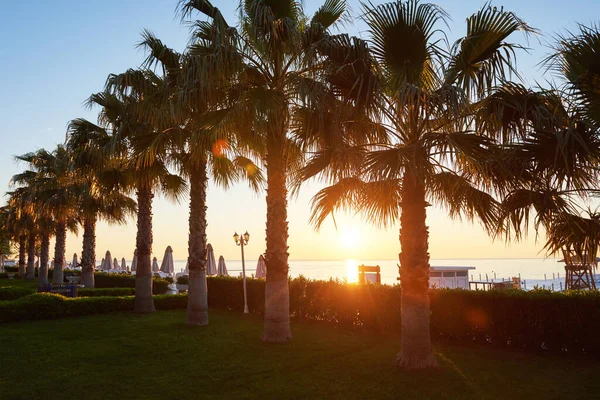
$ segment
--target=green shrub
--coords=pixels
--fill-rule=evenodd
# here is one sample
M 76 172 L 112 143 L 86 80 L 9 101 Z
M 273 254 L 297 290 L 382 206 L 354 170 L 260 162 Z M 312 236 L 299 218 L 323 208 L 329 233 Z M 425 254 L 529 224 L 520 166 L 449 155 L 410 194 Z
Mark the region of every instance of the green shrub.
M 9 272 L 14 273 L 18 272 L 19 268 L 18 266 L 5 266 L 4 268 L 5 272 Z
M 13 300 L 32 294 L 36 292 L 36 290 L 32 288 L 18 287 L 6 286 L 8 287 L 0 287 L 0 301 L 6 301 Z
M 7 279 L 9 278 L 8 273 L 4 272 L 0 272 L 0 279 Z
M 600 323 L 600 292 L 595 291 L 556 293 L 541 290 L 529 292 L 519 290 L 473 291 L 442 289 L 430 291 L 431 309 L 431 332 L 433 337 L 462 340 L 493 345 L 541 350 L 578 352 L 600 356 L 600 343 L 596 338 Z M 315 321 L 352 329 L 366 329 L 382 332 L 399 332 L 401 328 L 401 286 L 348 284 L 337 281 L 315 281 L 300 277 L 289 281 L 290 301 L 290 315 L 297 320 Z M 223 277 L 208 277 L 208 306 L 239 311 L 243 310 L 243 290 L 241 278 Z M 247 279 L 248 306 L 251 313 L 263 314 L 265 281 L 258 279 Z
M 95 284 L 95 288 L 135 288 L 135 275 L 123 274 L 113 274 L 96 272 L 94 275 Z M 153 294 L 164 294 L 168 289 L 169 282 L 163 278 L 153 277 Z
M 0 301 L 0 323 L 7 322 L 46 319 L 50 319 L 108 313 L 118 311 L 134 311 L 134 296 L 120 297 L 113 296 L 97 297 L 67 298 L 58 294 L 42 293 L 36 293 L 11 301 Z M 186 309 L 187 295 L 158 295 L 154 297 L 156 310 Z
M 23 321 L 27 320 L 48 319 L 104 313 L 119 311 L 129 311 L 133 309 L 134 297 L 112 297 L 68 298 L 57 294 L 45 293 L 35 293 L 16 300 L 0 302 L 0 322 Z
M 179 294 L 175 295 L 157 295 L 153 296 L 155 307 L 158 311 L 159 310 L 186 309 L 187 305 L 187 294 Z
M 82 288 L 78 290 L 78 297 L 88 297 L 111 296 L 130 296 L 135 294 L 135 288 Z
M 188 275 L 184 275 L 177 277 L 176 283 L 178 284 L 182 284 L 186 285 L 189 284 L 189 276 Z

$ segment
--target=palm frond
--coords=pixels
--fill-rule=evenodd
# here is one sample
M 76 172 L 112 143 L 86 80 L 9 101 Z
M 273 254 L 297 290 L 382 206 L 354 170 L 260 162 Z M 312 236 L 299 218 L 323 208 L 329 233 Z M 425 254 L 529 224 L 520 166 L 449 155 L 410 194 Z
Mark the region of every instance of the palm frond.
M 528 33 L 537 32 L 512 12 L 506 11 L 502 8 L 492 7 L 489 3 L 467 19 L 467 35 L 456 42 L 453 47 L 451 62 L 445 74 L 445 83 L 450 84 L 457 84 L 466 89 L 468 93 L 474 93 L 481 95 L 488 92 L 494 87 L 512 74 L 519 77 L 515 64 L 516 50 L 523 49 L 519 44 L 505 42 L 507 38 L 517 31 Z

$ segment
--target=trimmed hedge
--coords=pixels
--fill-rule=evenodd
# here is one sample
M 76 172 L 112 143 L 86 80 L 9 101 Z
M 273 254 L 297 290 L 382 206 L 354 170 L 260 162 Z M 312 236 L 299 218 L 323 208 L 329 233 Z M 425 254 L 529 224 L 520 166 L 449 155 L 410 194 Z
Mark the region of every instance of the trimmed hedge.
M 98 314 L 120 311 L 134 311 L 134 296 L 120 297 L 95 297 L 67 298 L 58 294 L 44 293 L 36 293 L 11 301 L 0 301 L 0 323 L 30 320 L 51 319 Z M 153 297 L 156 310 L 185 309 L 187 302 L 187 295 L 158 295 Z
M 13 287 L 9 286 L 7 287 L 0 287 L 0 301 L 6 301 L 15 300 L 22 297 L 35 293 L 36 289 L 32 288 L 18 287 Z
M 600 326 L 600 291 L 586 291 L 557 293 L 541 290 L 527 292 L 519 290 L 467 291 L 463 290 L 438 289 L 430 291 L 431 309 L 431 332 L 433 337 L 483 343 L 492 345 L 542 350 L 576 352 L 600 356 L 600 342 L 596 339 Z M 290 299 L 290 313 L 293 319 L 326 323 L 344 328 L 373 330 L 379 332 L 399 332 L 401 328 L 401 286 L 348 284 L 337 281 L 313 281 L 300 277 L 289 281 Z M 210 306 L 239 311 L 243 311 L 243 290 L 241 278 L 219 277 L 208 277 L 208 300 Z M 248 305 L 251 313 L 264 314 L 264 291 L 265 281 L 260 279 L 247 279 Z
M 94 275 L 95 284 L 95 288 L 135 288 L 135 275 L 123 274 L 113 274 L 96 272 Z M 168 289 L 169 282 L 167 280 L 153 276 L 153 294 L 164 294 Z
M 122 288 L 116 287 L 118 288 L 84 288 L 78 289 L 78 297 L 91 297 L 114 296 L 130 296 L 135 294 L 135 288 Z
M 0 279 L 7 279 L 9 278 L 8 273 L 4 272 L 1 272 L 0 275 Z

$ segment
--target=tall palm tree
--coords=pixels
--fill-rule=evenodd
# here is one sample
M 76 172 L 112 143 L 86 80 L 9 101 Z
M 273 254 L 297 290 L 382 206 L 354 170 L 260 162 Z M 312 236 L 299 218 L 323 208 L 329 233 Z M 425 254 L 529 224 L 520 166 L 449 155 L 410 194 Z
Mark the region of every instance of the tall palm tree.
M 294 108 L 302 99 L 306 91 L 312 90 L 313 78 L 320 70 L 317 48 L 320 41 L 328 35 L 327 31 L 344 17 L 347 3 L 343 0 L 327 0 L 311 18 L 304 15 L 301 2 L 292 0 L 248 0 L 240 3 L 240 25 L 236 28 L 229 26 L 220 11 L 207 0 L 189 0 L 180 2 L 180 10 L 185 19 L 196 9 L 214 22 L 210 26 L 220 34 L 218 48 L 212 57 L 215 68 L 225 68 L 238 69 L 238 73 L 233 81 L 229 92 L 235 99 L 234 106 L 229 112 L 230 129 L 237 131 L 239 136 L 252 139 L 263 146 L 262 161 L 266 168 L 267 182 L 266 250 L 265 257 L 268 271 L 265 292 L 265 308 L 263 342 L 283 342 L 291 339 L 289 308 L 288 265 L 288 243 L 287 200 L 289 175 L 302 159 L 298 146 L 291 138 L 289 134 Z M 195 34 L 201 38 L 206 32 L 206 24 L 199 20 Z
M 543 229 L 546 233 L 546 249 L 551 255 L 565 248 L 575 248 L 578 252 L 596 253 L 597 249 L 595 242 L 597 215 L 586 211 L 580 206 L 581 198 L 598 195 L 598 165 L 600 161 L 600 106 L 598 102 L 600 53 L 600 32 L 598 28 L 581 26 L 579 33 L 560 37 L 554 53 L 545 60 L 549 69 L 556 72 L 561 82 L 558 88 L 533 90 L 514 84 L 505 84 L 495 89 L 493 93 L 477 105 L 478 129 L 501 138 L 506 145 L 502 160 L 510 174 L 495 184 L 495 190 L 503 197 L 499 231 L 509 239 L 519 240 L 527 234 L 531 221 L 537 232 Z M 517 132 L 513 136 L 506 132 Z
M 63 283 L 64 279 L 63 272 L 63 266 L 65 261 L 66 234 L 68 229 L 76 232 L 75 224 L 77 219 L 76 200 L 76 191 L 77 187 L 74 177 L 70 154 L 63 145 L 58 145 L 54 151 L 50 152 L 43 149 L 17 157 L 18 160 L 29 163 L 30 169 L 12 178 L 14 182 L 25 184 L 31 182 L 33 191 L 31 195 L 35 197 L 36 208 L 32 214 L 32 218 L 41 218 L 45 216 L 51 216 L 54 222 L 56 239 L 55 243 L 53 281 L 55 283 Z M 30 237 L 29 241 L 30 249 L 35 250 L 35 241 Z
M 485 7 L 467 19 L 467 33 L 448 50 L 442 48 L 446 36 L 437 27 L 449 17 L 442 9 L 434 5 L 411 0 L 363 6 L 363 18 L 369 28 L 369 37 L 366 43 L 356 38 L 338 37 L 322 49 L 332 66 L 327 68 L 330 90 L 350 106 L 348 111 L 337 113 L 324 105 L 315 109 L 321 121 L 342 119 L 337 140 L 320 141 L 322 148 L 315 153 L 300 175 L 305 179 L 321 174 L 335 183 L 319 192 L 313 200 L 313 221 L 317 227 L 337 209 L 350 208 L 361 211 L 371 222 L 387 226 L 400 222 L 400 276 L 402 291 L 401 347 L 395 365 L 411 368 L 423 368 L 436 366 L 430 339 L 428 228 L 426 224 L 426 209 L 432 202 L 445 206 L 451 217 L 477 218 L 489 232 L 495 232 L 499 211 L 498 202 L 485 191 L 491 184 L 488 164 L 498 150 L 494 139 L 482 136 L 475 128 L 473 104 L 485 97 L 514 70 L 514 53 L 520 47 L 505 40 L 516 31 L 533 32 L 531 28 L 514 14 L 497 8 Z M 369 130 L 384 132 L 388 140 L 381 141 L 373 131 L 370 145 L 356 144 L 356 135 Z M 372 119 L 370 129 L 362 122 L 357 128 L 353 119 L 346 119 L 353 111 Z M 301 133 L 311 130 L 302 124 L 295 128 Z
M 154 125 L 155 118 L 140 118 L 140 116 L 165 111 L 155 108 L 155 97 L 163 95 L 166 82 L 151 71 L 130 70 L 122 74 L 109 76 L 107 83 L 107 91 L 90 96 L 89 104 L 99 104 L 102 108 L 99 120 L 103 126 L 111 130 L 111 143 L 108 150 L 123 163 L 119 166 L 124 172 L 124 183 L 135 190 L 137 199 L 137 224 L 136 247 L 138 261 L 136 275 L 135 311 L 143 313 L 155 311 L 152 295 L 151 255 L 152 249 L 152 200 L 157 191 L 175 200 L 186 191 L 185 181 L 179 176 L 170 172 L 168 168 L 169 160 L 168 143 L 163 147 L 150 147 L 147 142 L 156 137 L 155 132 L 162 127 Z M 144 109 L 149 110 L 145 113 L 139 113 Z
M 111 223 L 124 223 L 127 216 L 135 212 L 136 205 L 135 201 L 120 191 L 122 187 L 123 173 L 119 161 L 107 154 L 106 147 L 110 145 L 111 135 L 104 128 L 84 119 L 76 119 L 69 122 L 67 147 L 73 159 L 75 177 L 78 183 L 77 191 L 78 205 L 83 227 L 83 243 L 81 257 L 81 283 L 87 287 L 94 287 L 94 276 L 96 245 L 96 224 L 99 219 L 103 219 Z
M 207 195 L 209 175 L 217 185 L 226 188 L 243 176 L 247 178 L 252 187 L 257 190 L 262 180 L 262 173 L 251 160 L 241 154 L 242 144 L 236 144 L 236 137 L 229 131 L 219 128 L 227 113 L 226 95 L 212 84 L 212 93 L 189 96 L 185 95 L 197 89 L 197 82 L 199 78 L 195 72 L 199 69 L 202 63 L 214 53 L 214 42 L 206 38 L 196 41 L 187 53 L 181 54 L 166 46 L 149 31 L 145 31 L 140 46 L 150 52 L 146 62 L 149 67 L 160 64 L 169 84 L 167 88 L 169 95 L 165 95 L 156 106 L 161 107 L 168 106 L 171 111 L 161 125 L 170 126 L 168 138 L 161 132 L 157 132 L 158 136 L 152 145 L 157 146 L 160 136 L 176 144 L 172 150 L 172 157 L 182 174 L 188 178 L 190 183 L 190 207 L 188 253 L 189 269 L 189 286 L 186 318 L 185 322 L 189 325 L 208 325 L 208 307 L 206 277 L 207 247 Z M 212 78 L 216 80 L 224 80 L 223 73 L 218 73 Z M 153 115 L 165 116 L 162 112 Z
M 27 241 L 30 231 L 33 231 L 34 226 L 33 215 L 33 202 L 32 202 L 29 188 L 25 186 L 8 193 L 9 197 L 7 208 L 7 229 L 10 235 L 18 242 L 19 254 L 18 264 L 19 268 L 18 275 L 22 278 L 26 278 L 26 255 L 28 250 L 28 245 Z M 13 178 L 12 185 L 17 184 Z

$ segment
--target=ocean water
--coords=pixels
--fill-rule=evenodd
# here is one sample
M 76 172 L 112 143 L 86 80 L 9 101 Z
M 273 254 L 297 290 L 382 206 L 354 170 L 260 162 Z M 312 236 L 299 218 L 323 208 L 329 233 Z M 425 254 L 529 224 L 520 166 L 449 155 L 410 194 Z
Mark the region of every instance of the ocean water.
M 476 268 L 469 271 L 469 281 L 492 281 L 496 282 L 509 279 L 513 277 L 521 277 L 522 281 L 527 289 L 531 289 L 535 286 L 550 288 L 554 285 L 554 290 L 559 290 L 561 283 L 564 284 L 564 265 L 554 258 L 531 258 L 527 259 L 431 259 L 430 266 L 470 266 Z M 379 265 L 381 269 L 381 279 L 383 284 L 396 284 L 398 275 L 398 260 L 290 260 L 289 276 L 294 277 L 301 275 L 313 279 L 327 280 L 331 278 L 353 282 L 357 281 L 357 266 L 362 264 L 371 266 Z M 242 270 L 241 260 L 225 260 L 230 276 L 241 276 Z M 257 260 L 245 260 L 246 276 L 251 277 L 256 271 Z M 176 273 L 181 271 L 185 268 L 186 260 L 175 260 L 175 267 Z

